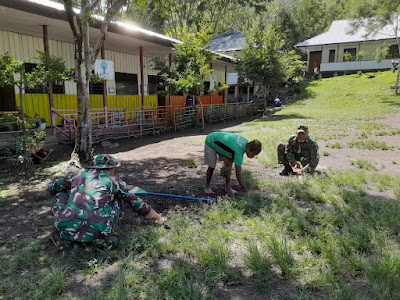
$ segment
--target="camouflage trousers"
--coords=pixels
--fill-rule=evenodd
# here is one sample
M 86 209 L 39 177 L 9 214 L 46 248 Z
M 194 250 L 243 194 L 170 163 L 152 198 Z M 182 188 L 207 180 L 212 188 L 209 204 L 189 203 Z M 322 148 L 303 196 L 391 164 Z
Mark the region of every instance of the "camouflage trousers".
M 289 160 L 286 153 L 285 152 L 285 144 L 283 143 L 279 143 L 277 147 L 278 160 L 278 164 L 282 164 L 285 166 L 290 166 Z M 300 162 L 303 167 L 309 164 L 310 160 L 310 158 L 308 158 L 304 157 L 302 153 L 296 153 L 295 156 L 296 161 L 300 161 Z
M 69 198 L 69 193 L 65 192 L 58 192 L 54 199 L 52 209 L 54 225 L 62 238 L 71 241 L 92 242 L 97 239 L 102 239 L 109 235 L 122 213 L 123 208 L 122 201 L 114 201 L 107 209 L 96 211 L 90 211 L 90 220 L 88 213 L 84 211 L 71 211 L 66 208 Z M 102 216 L 107 215 L 106 221 Z M 97 214 L 99 217 L 95 218 Z

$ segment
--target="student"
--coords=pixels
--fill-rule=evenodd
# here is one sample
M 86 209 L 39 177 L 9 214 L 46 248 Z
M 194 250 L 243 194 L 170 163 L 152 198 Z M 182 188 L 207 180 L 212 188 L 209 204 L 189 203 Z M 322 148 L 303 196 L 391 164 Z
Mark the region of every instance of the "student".
M 92 242 L 98 239 L 102 239 L 111 233 L 113 227 L 118 220 L 127 204 L 131 206 L 133 210 L 140 215 L 152 218 L 162 222 L 167 222 L 147 204 L 140 199 L 133 193 L 129 191 L 127 184 L 115 175 L 115 168 L 120 165 L 111 155 L 103 154 L 96 157 L 94 166 L 56 180 L 49 185 L 48 189 L 51 194 L 55 196 L 52 208 L 52 212 L 54 217 L 54 224 L 61 237 L 67 240 L 78 242 Z
M 206 180 L 205 193 L 212 194 L 213 192 L 210 187 L 212 177 L 217 161 L 217 153 L 224 164 L 224 166 L 221 171 L 221 175 L 226 179 L 225 189 L 228 194 L 233 195 L 237 192 L 231 188 L 231 174 L 232 164 L 235 164 L 236 175 L 238 182 L 241 187 L 244 194 L 248 194 L 248 190 L 242 178 L 242 167 L 243 157 L 245 153 L 249 158 L 253 158 L 261 152 L 262 145 L 257 139 L 250 142 L 246 139 L 236 134 L 225 132 L 213 132 L 207 136 L 205 143 L 204 154 L 204 161 L 206 165 L 208 165 Z

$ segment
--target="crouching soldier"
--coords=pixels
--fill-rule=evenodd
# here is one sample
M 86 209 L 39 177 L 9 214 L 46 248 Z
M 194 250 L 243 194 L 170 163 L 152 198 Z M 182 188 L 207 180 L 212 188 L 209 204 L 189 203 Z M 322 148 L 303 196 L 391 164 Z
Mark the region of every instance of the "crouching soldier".
M 278 144 L 277 150 L 278 154 L 278 163 L 284 165 L 284 169 L 279 173 L 281 176 L 296 175 L 301 175 L 305 172 L 309 173 L 313 173 L 319 162 L 318 146 L 315 140 L 309 136 L 308 126 L 304 125 L 299 125 L 295 135 L 290 136 L 286 144 L 282 143 Z
M 166 221 L 147 204 L 140 199 L 133 193 L 129 191 L 127 184 L 115 175 L 115 168 L 120 165 L 111 155 L 103 154 L 96 157 L 94 166 L 59 179 L 51 183 L 48 188 L 49 192 L 55 196 L 52 208 L 55 227 L 62 238 L 76 242 L 92 242 L 97 239 L 102 239 L 109 235 L 122 213 L 124 208 L 128 203 L 139 215 L 149 217 L 164 222 Z

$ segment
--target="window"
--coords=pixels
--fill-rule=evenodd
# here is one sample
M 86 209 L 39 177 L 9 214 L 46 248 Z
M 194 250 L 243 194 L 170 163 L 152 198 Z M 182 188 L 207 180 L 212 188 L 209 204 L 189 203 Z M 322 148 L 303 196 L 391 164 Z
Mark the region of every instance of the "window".
M 396 43 L 395 45 L 391 45 L 389 48 L 389 49 L 388 53 L 387 58 L 391 59 L 392 58 L 398 58 L 400 57 L 399 52 L 398 46 Z
M 64 82 L 54 82 L 53 85 L 53 94 L 63 94 L 65 93 L 65 89 Z M 47 93 L 45 88 L 40 86 L 36 87 L 28 88 L 25 89 L 25 93 L 30 94 L 42 94 Z M 39 64 L 30 63 L 25 63 L 25 72 L 29 73 Z
M 335 50 L 330 50 L 329 53 L 329 62 L 335 62 Z
M 210 94 L 209 91 L 210 87 L 210 83 L 209 81 L 205 81 L 204 84 L 204 95 L 208 95 Z
M 158 76 L 154 75 L 148 75 L 148 93 L 149 95 L 153 95 L 157 93 L 157 91 L 162 90 L 164 90 L 160 87 L 160 83 L 159 85 L 160 80 Z
M 347 48 L 349 49 L 344 49 L 343 55 L 344 54 L 347 52 L 350 53 L 352 57 L 351 57 L 350 61 L 355 61 L 356 59 L 356 48 Z M 345 61 L 344 55 L 343 57 L 343 61 Z
M 39 86 L 37 87 L 29 87 L 25 88 L 25 93 L 28 94 L 44 94 L 45 92 L 44 88 Z M 38 64 L 30 63 L 25 63 L 25 72 L 28 73 L 32 72 L 33 70 L 37 65 Z
M 103 92 L 103 82 L 95 83 L 89 82 L 89 94 L 101 94 L 102 96 Z
M 119 95 L 137 95 L 139 94 L 138 89 L 138 83 L 137 74 L 122 73 L 116 72 L 115 74 L 116 90 L 116 94 Z

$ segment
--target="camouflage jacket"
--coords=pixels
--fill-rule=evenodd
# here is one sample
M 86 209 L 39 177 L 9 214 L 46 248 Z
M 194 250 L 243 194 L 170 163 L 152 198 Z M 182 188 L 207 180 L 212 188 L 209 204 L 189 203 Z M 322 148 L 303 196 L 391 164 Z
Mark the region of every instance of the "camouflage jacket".
M 318 164 L 319 161 L 318 146 L 316 142 L 313 138 L 309 136 L 304 142 L 298 142 L 296 139 L 296 135 L 289 136 L 289 138 L 285 147 L 285 152 L 289 161 L 290 165 L 293 167 L 297 162 L 297 157 L 304 157 L 308 159 L 309 163 L 305 166 L 303 166 L 303 171 L 308 172 L 314 170 Z
M 135 211 L 142 215 L 146 215 L 150 212 L 151 207 L 145 203 L 134 194 L 129 191 L 126 183 L 117 177 L 110 174 L 106 169 L 88 169 L 66 176 L 55 181 L 49 185 L 48 189 L 51 194 L 56 196 L 53 204 L 52 211 L 54 215 L 54 223 L 61 236 L 65 239 L 82 242 L 90 242 L 96 239 L 101 238 L 111 233 L 113 226 L 121 215 L 124 206 L 124 202 L 130 203 Z

